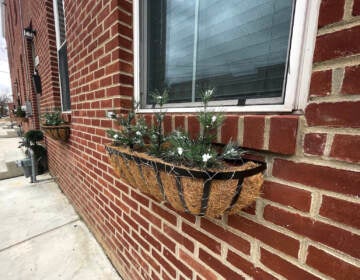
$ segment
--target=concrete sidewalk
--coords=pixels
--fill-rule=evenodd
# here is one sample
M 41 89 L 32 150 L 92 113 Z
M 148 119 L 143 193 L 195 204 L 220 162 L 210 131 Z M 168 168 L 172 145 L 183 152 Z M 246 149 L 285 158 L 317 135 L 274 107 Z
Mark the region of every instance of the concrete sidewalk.
M 86 226 L 79 218 L 65 196 L 61 192 L 49 175 L 42 175 L 37 177 L 39 183 L 31 184 L 23 176 L 0 181 L 0 280 L 50 280 L 54 279 L 73 280 L 102 280 L 121 279 Z
M 1 118 L 0 121 L 0 179 L 6 179 L 15 177 L 23 175 L 23 171 L 22 168 L 16 165 L 16 161 L 25 158 L 25 154 L 22 150 L 18 148 L 21 138 L 17 136 L 16 128 L 10 128 L 11 124 L 10 120 L 5 118 Z

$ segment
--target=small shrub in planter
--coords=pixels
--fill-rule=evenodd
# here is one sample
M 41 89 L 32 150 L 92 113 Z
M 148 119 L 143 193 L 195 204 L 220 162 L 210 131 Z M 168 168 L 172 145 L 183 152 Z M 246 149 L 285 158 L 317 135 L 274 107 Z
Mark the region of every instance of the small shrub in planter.
M 263 178 L 262 172 L 267 167 L 264 162 L 250 160 L 244 157 L 244 151 L 231 142 L 226 145 L 214 144 L 217 129 L 223 124 L 223 115 L 207 111 L 208 103 L 213 95 L 213 90 L 205 90 L 202 95 L 202 99 L 204 106 L 203 111 L 198 114 L 198 119 L 201 125 L 201 130 L 198 138 L 192 139 L 182 131 L 175 131 L 167 136 L 163 135 L 163 120 L 165 114 L 161 107 L 166 103 L 167 94 L 165 90 L 162 95 L 157 94 L 153 95 L 156 105 L 161 109 L 155 115 L 153 127 L 147 128 L 142 118 L 136 119 L 134 112 L 130 112 L 128 116 L 119 116 L 120 131 L 109 130 L 108 134 L 114 142 L 106 146 L 111 163 L 116 173 L 126 182 L 153 196 L 157 201 L 167 201 L 177 210 L 201 216 L 218 217 L 226 213 L 233 214 L 252 203 L 259 196 Z
M 56 109 L 54 111 L 50 111 L 43 114 L 43 120 L 41 128 L 42 128 L 47 136 L 55 140 L 62 141 L 67 141 L 70 135 L 70 125 L 63 120 L 61 115 L 61 111 Z
M 23 167 L 25 177 L 29 177 L 31 174 L 31 168 L 32 166 L 30 156 L 30 150 L 32 150 L 34 154 L 34 158 L 36 163 L 35 169 L 37 174 L 41 174 L 45 172 L 48 168 L 47 153 L 46 148 L 45 148 L 37 143 L 45 138 L 41 130 L 30 130 L 25 133 L 19 147 L 25 147 L 25 153 L 27 157 L 21 161 L 20 166 Z
M 18 106 L 15 110 L 14 115 L 15 115 L 16 121 L 20 122 L 27 121 L 26 114 L 26 112 L 20 107 L 22 106 Z

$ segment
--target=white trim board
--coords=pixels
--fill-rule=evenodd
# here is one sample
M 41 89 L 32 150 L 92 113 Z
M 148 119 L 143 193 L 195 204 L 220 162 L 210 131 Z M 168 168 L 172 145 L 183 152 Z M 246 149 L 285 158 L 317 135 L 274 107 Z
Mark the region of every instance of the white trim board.
M 291 112 L 305 109 L 307 103 L 311 78 L 313 55 L 315 45 L 317 30 L 317 24 L 320 5 L 321 0 L 296 0 L 291 41 L 291 49 L 289 57 L 284 104 L 251 104 L 255 102 L 249 98 L 244 106 L 227 106 L 226 101 L 219 101 L 214 103 L 215 107 L 209 107 L 208 110 L 227 112 Z M 141 102 L 140 83 L 140 72 L 141 68 L 140 59 L 140 45 L 141 41 L 140 34 L 140 2 L 145 0 L 133 0 L 133 20 L 134 52 L 134 97 L 136 102 Z M 179 113 L 192 112 L 198 112 L 202 107 L 187 107 L 185 104 L 179 103 L 166 108 L 166 112 L 175 112 Z M 136 111 L 142 113 L 152 113 L 158 111 L 158 109 L 146 108 L 141 108 Z

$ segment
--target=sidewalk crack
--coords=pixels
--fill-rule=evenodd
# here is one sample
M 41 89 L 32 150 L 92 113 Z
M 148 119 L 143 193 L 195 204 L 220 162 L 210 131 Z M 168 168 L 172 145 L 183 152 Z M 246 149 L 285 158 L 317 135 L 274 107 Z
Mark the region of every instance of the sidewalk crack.
M 54 231 L 68 225 L 81 220 L 79 219 L 81 218 L 77 218 L 75 219 L 70 221 L 66 223 L 53 228 L 48 230 L 34 235 L 23 240 L 10 245 L 4 248 L 2 248 L 0 249 L 0 253 L 7 250 L 26 242 L 38 237 Z

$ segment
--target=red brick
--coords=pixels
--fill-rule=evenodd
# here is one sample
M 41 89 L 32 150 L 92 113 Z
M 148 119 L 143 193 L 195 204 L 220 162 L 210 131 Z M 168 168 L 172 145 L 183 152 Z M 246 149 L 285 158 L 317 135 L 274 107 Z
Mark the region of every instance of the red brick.
M 314 55 L 314 62 L 320 62 L 332 59 L 358 54 L 360 51 L 360 25 L 355 27 L 323 35 L 318 37 L 316 41 L 316 45 Z
M 122 195 L 122 199 L 125 203 L 136 211 L 137 211 L 138 207 L 139 206 L 137 202 L 125 195 Z
M 251 215 L 255 215 L 256 213 L 256 201 L 254 202 L 248 206 L 240 210 L 243 212 L 247 213 Z
M 154 212 L 170 223 L 176 226 L 177 220 L 176 216 L 172 214 L 160 207 L 153 203 L 152 206 L 152 208 L 153 212 Z
M 256 280 L 257 279 L 261 280 L 272 279 L 278 279 L 273 276 L 269 274 L 261 269 L 256 267 L 250 262 L 246 260 L 234 252 L 230 250 L 229 249 L 226 260 L 234 266 L 252 277 L 252 279 Z
M 111 202 L 109 204 L 111 209 L 119 216 L 123 215 L 122 214 L 122 210 L 116 206 L 116 205 Z M 112 214 L 109 214 L 113 217 L 114 217 L 114 214 L 111 215 Z
M 173 280 L 173 278 L 169 276 L 168 277 L 168 273 L 167 275 L 166 273 L 163 269 L 162 274 L 162 278 L 160 279 L 165 280 Z
M 317 270 L 338 280 L 356 280 L 360 279 L 360 268 L 352 265 L 338 258 L 327 253 L 312 246 L 308 247 L 308 253 L 306 263 Z
M 360 258 L 360 236 L 337 227 L 302 216 L 298 214 L 294 214 L 272 206 L 271 205 L 267 205 L 264 210 L 264 219 L 274 223 L 275 224 L 281 226 L 298 234 L 306 236 L 313 240 L 337 249 L 356 258 Z
M 176 275 L 176 270 L 158 253 L 156 251 L 152 250 L 152 254 L 153 256 L 161 266 L 164 270 L 165 269 L 174 279 Z
M 145 251 L 150 251 L 150 246 L 148 242 L 143 239 L 134 231 L 133 232 L 132 230 L 131 235 L 135 241 L 139 244 L 141 248 L 147 250 Z
M 199 258 L 210 267 L 221 275 L 226 279 L 237 279 L 235 280 L 246 279 L 234 271 L 221 261 L 212 256 L 200 248 L 199 251 Z
M 179 253 L 179 255 L 180 259 L 186 263 L 186 264 L 192 268 L 198 273 L 204 277 L 204 279 L 211 280 L 217 280 L 217 276 L 211 271 L 203 265 L 198 262 L 192 257 L 187 254 L 182 250 L 180 248 Z
M 228 222 L 229 226 L 233 227 L 233 228 L 243 232 L 257 239 L 274 248 L 284 252 L 289 255 L 296 257 L 298 256 L 299 245 L 299 241 L 288 236 L 268 228 L 263 225 L 253 222 L 245 218 L 240 216 L 233 215 L 228 217 Z
M 275 159 L 273 167 L 273 176 L 289 181 L 317 188 L 340 193 L 352 195 L 359 195 L 360 173 L 342 169 L 337 169 L 330 167 L 310 164 L 279 159 Z
M 230 245 L 236 249 L 246 254 L 250 254 L 250 245 L 249 241 L 248 241 L 221 227 L 204 218 L 201 221 L 201 226 L 204 230 L 210 234 L 211 234 L 218 238 L 223 240 Z
M 129 13 L 132 13 L 132 7 L 131 3 L 128 2 L 123 0 L 121 1 L 117 1 L 117 3 L 119 3 L 120 8 Z
M 200 124 L 198 118 L 195 116 L 188 116 L 188 131 L 189 135 L 192 139 L 196 139 L 199 135 L 200 129 Z
M 359 80 L 360 74 L 360 66 L 353 66 L 349 67 L 346 67 L 345 70 L 344 80 L 343 81 L 341 93 L 346 94 L 360 94 L 360 78 Z
M 151 273 L 151 275 L 150 279 L 153 280 L 160 280 L 160 279 L 154 272 L 153 270 Z
M 125 240 L 126 240 L 130 246 L 128 246 L 128 249 L 133 248 L 136 250 L 137 250 L 139 245 L 135 242 L 133 237 L 131 237 L 125 232 L 123 232 L 124 241 Z
M 165 234 L 174 240 L 179 244 L 182 245 L 190 251 L 193 252 L 194 250 L 194 243 L 180 233 L 178 232 L 174 229 L 164 224 L 164 229 L 163 227 L 164 234 Z
M 185 265 L 167 249 L 164 249 L 163 252 L 163 256 L 169 261 L 180 271 L 189 279 L 192 279 L 192 270 L 191 270 Z
M 304 151 L 306 154 L 317 155 L 323 155 L 325 147 L 327 136 L 327 134 L 321 133 L 309 133 L 305 135 L 304 140 Z
M 185 116 L 181 115 L 182 116 L 177 115 L 176 117 L 175 115 L 175 129 L 178 130 L 184 131 L 185 129 Z
M 354 135 L 342 135 L 336 134 L 338 135 L 335 135 L 331 149 L 330 156 L 345 161 L 359 163 L 360 161 L 360 136 Z
M 263 185 L 263 197 L 269 200 L 303 211 L 309 211 L 311 204 L 311 193 L 307 191 L 293 187 L 269 181 L 265 181 Z
M 226 116 L 226 117 L 221 128 L 221 142 L 223 143 L 227 143 L 230 141 L 237 142 L 238 132 L 238 116 Z
M 333 220 L 353 227 L 359 229 L 360 227 L 360 204 L 346 201 L 339 199 L 327 196 L 323 196 L 322 200 L 322 204 L 320 210 L 320 215 Z
M 131 195 L 135 201 L 136 201 L 147 207 L 149 206 L 149 199 L 144 197 L 142 194 L 139 194 L 133 190 L 131 190 Z
M 182 231 L 190 236 L 197 241 L 201 243 L 207 247 L 211 250 L 218 254 L 222 253 L 221 252 L 221 244 L 208 236 L 189 225 L 185 223 L 182 223 Z
M 164 124 L 163 122 L 164 128 L 164 133 L 167 135 L 171 133 L 172 131 L 172 117 L 170 115 L 166 115 L 164 118 Z
M 287 278 L 287 279 L 296 280 L 302 280 L 321 279 L 300 268 L 294 265 L 274 254 L 262 248 L 261 247 L 260 253 L 261 251 L 261 260 L 260 258 L 261 263 L 269 268 L 275 272 Z
M 146 125 L 149 127 L 151 127 L 152 123 L 152 116 L 150 115 L 145 115 L 144 117 Z
M 262 149 L 264 144 L 264 136 L 265 120 L 265 116 L 245 116 L 244 119 L 244 129 L 243 142 L 243 146 L 247 148 L 260 149 Z
M 270 123 L 269 148 L 270 151 L 277 153 L 290 155 L 295 153 L 296 145 L 296 141 L 298 125 L 298 117 L 294 116 L 276 116 L 271 118 Z
M 147 230 L 149 229 L 149 223 L 139 215 L 135 212 L 131 210 L 131 216 L 134 220 L 135 221 L 140 225 Z
M 148 241 L 148 243 L 150 243 L 152 247 L 153 247 L 160 252 L 161 251 L 161 247 L 162 247 L 160 242 L 159 242 L 154 238 L 146 231 L 142 229 L 141 229 L 140 233 L 141 237 Z M 154 252 L 154 250 L 151 251 Z
M 360 127 L 360 101 L 350 102 L 345 102 L 327 103 L 313 103 L 307 106 L 305 114 L 306 119 L 309 126 L 320 126 L 343 127 L 353 127 L 355 128 Z
M 151 230 L 151 232 L 154 238 L 155 238 L 162 244 L 173 252 L 175 252 L 175 250 L 176 244 L 167 237 L 162 233 L 158 230 L 156 228 L 152 227 Z
M 309 92 L 311 96 L 326 96 L 330 94 L 331 92 L 332 76 L 332 72 L 331 70 L 327 70 L 325 71 L 320 71 L 314 72 L 312 73 L 310 89 Z
M 360 14 L 360 0 L 354 0 L 353 7 L 352 15 L 355 16 L 359 16 Z
M 123 219 L 132 229 L 137 231 L 139 227 L 137 222 L 134 221 L 132 217 L 131 219 L 130 216 L 126 215 L 128 214 L 123 213 L 123 217 L 122 217 Z
M 154 258 L 149 255 L 143 250 L 141 250 L 141 255 L 148 263 L 151 267 L 153 269 L 159 273 L 160 271 L 160 266 L 154 259 Z
M 342 20 L 344 12 L 344 8 L 345 0 L 322 0 L 321 3 L 319 15 L 319 19 L 318 24 L 319 28 L 324 26 L 328 24 L 334 23 Z

